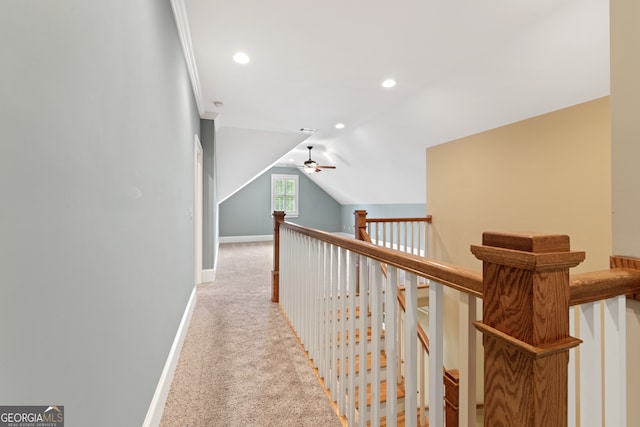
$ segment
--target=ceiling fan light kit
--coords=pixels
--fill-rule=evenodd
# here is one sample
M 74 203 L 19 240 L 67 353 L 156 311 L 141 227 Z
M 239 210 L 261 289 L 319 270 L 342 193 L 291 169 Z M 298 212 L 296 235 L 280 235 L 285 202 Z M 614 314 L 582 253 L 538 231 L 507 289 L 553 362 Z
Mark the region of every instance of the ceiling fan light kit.
M 322 171 L 322 169 L 336 169 L 336 166 L 324 166 L 318 165 L 315 161 L 311 159 L 311 151 L 313 147 L 314 146 L 307 146 L 307 147 L 309 151 L 309 159 L 304 162 L 304 166 L 303 168 L 304 172 L 309 174 Z

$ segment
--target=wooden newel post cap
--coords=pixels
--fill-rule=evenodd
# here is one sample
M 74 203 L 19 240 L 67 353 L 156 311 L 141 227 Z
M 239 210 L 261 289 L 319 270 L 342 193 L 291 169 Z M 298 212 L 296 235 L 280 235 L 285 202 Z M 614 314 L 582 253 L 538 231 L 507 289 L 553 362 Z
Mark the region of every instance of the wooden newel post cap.
M 356 240 L 362 240 L 362 235 L 361 231 L 366 231 L 367 221 L 366 223 L 367 211 L 365 210 L 354 210 L 355 222 L 355 229 L 354 231 Z
M 471 251 L 478 259 L 495 264 L 527 270 L 536 271 L 567 269 L 579 265 L 584 259 L 586 254 L 582 251 L 571 251 L 569 235 L 553 235 L 533 233 L 514 233 L 484 232 L 483 237 L 483 246 L 471 245 Z
M 286 214 L 284 211 L 274 211 L 273 214 L 273 216 L 277 223 L 278 222 L 283 222 Z

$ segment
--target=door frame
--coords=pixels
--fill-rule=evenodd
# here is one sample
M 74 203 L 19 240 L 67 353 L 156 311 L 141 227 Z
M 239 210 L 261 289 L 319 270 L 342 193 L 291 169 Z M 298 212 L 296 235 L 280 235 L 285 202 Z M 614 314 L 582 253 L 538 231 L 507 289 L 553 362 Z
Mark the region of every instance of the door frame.
M 203 150 L 197 133 L 194 137 L 194 225 L 194 277 L 195 285 L 202 283 L 203 255 Z

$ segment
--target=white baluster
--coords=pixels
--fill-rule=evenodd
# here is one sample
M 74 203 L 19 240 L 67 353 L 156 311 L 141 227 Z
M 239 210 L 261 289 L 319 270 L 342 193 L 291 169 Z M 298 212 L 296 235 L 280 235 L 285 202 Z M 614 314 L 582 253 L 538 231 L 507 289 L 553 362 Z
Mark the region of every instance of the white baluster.
M 418 240 L 418 246 L 416 249 L 415 244 L 415 223 L 411 221 L 411 253 L 414 254 L 420 254 L 419 247 L 420 243 Z M 420 227 L 420 223 L 418 223 L 418 227 Z
M 406 222 L 402 222 L 404 231 L 403 237 L 404 241 L 403 243 L 404 247 L 404 252 L 409 253 L 411 253 L 413 249 L 409 245 L 409 240 L 407 235 L 408 227 L 407 223 Z
M 398 407 L 397 406 L 397 384 L 399 379 L 397 341 L 398 334 L 397 309 L 398 305 L 397 300 L 397 268 L 389 266 L 387 272 L 385 291 L 385 314 L 384 318 L 385 332 L 385 351 L 387 359 L 386 378 L 387 397 L 386 414 L 386 425 L 389 427 L 396 427 Z
M 323 308 L 323 312 L 321 321 L 324 326 L 322 341 L 322 352 L 321 356 L 323 364 L 323 371 L 322 378 L 324 378 L 325 386 L 330 390 L 332 382 L 332 375 L 330 375 L 330 364 L 331 358 L 330 345 L 331 323 L 331 309 L 332 293 L 331 288 L 333 279 L 331 269 L 331 249 L 330 244 L 325 242 L 323 245 L 324 254 L 323 277 L 322 283 L 320 288 L 322 293 L 321 298 Z
M 382 286 L 383 276 L 381 264 L 379 262 L 370 260 L 370 277 L 372 278 L 370 291 L 371 295 L 371 330 L 372 339 L 371 344 L 371 363 L 372 369 L 371 392 L 372 411 L 371 412 L 371 427 L 379 427 L 381 414 L 380 408 L 381 388 L 381 377 L 380 372 L 381 360 L 382 312 Z M 366 362 L 364 365 L 366 373 Z
M 604 354 L 605 364 L 604 368 L 605 422 L 605 426 L 627 426 L 626 416 L 627 410 L 626 379 L 626 297 L 622 295 L 604 301 Z
M 418 351 L 419 369 L 418 392 L 419 401 L 418 408 L 418 415 L 422 426 L 422 420 L 425 420 L 426 416 L 426 405 L 427 407 L 426 397 L 428 393 L 427 391 L 426 384 L 427 370 L 425 360 L 427 357 L 426 352 L 420 342 L 418 344 Z
M 477 400 L 476 395 L 476 330 L 471 323 L 477 319 L 476 297 L 460 292 L 459 323 L 459 348 L 458 359 L 460 379 L 459 394 L 459 426 L 475 427 L 477 410 L 476 405 Z
M 601 348 L 601 327 L 600 302 L 584 304 L 580 306 L 580 337 L 583 341 L 580 347 L 580 421 L 594 423 L 590 425 L 601 425 L 602 415 L 602 390 L 601 369 L 602 365 Z
M 413 274 L 405 271 L 405 295 L 406 307 L 405 314 L 404 353 L 405 359 L 404 368 L 405 390 L 405 418 L 407 427 L 416 427 L 417 421 L 417 381 L 418 377 L 417 360 L 417 277 Z
M 367 387 L 368 379 L 366 374 L 367 356 L 368 315 L 369 295 L 369 275 L 368 260 L 365 256 L 360 256 L 359 271 L 359 316 L 358 320 L 359 338 L 359 363 L 360 367 L 359 378 L 359 426 L 366 427 L 368 418 L 367 404 Z
M 339 371 L 339 382 L 340 390 L 338 396 L 338 409 L 341 416 L 347 415 L 346 402 L 347 385 L 346 376 L 346 371 L 347 367 L 346 362 L 347 353 L 346 348 L 347 320 L 346 316 L 348 304 L 347 273 L 347 251 L 343 248 L 339 248 L 339 261 L 340 265 L 339 274 L 340 281 L 339 304 L 340 327 L 339 336 L 341 341 L 339 347 L 339 358 L 340 362 Z M 338 346 L 338 340 L 336 339 L 334 346 Z
M 329 368 L 330 372 L 328 375 L 330 387 L 328 387 L 331 393 L 331 400 L 335 402 L 338 398 L 339 389 L 337 389 L 338 373 L 338 362 L 337 339 L 339 321 L 338 317 L 339 291 L 339 272 L 338 247 L 334 245 L 330 245 L 331 263 L 331 290 L 330 297 L 331 305 L 329 317 L 331 321 L 331 329 L 327 343 L 329 350 L 329 355 L 330 361 Z
M 315 314 L 313 308 L 313 300 L 315 288 L 315 283 L 317 279 L 317 263 L 316 242 L 307 236 L 306 240 L 309 242 L 309 250 L 307 263 L 310 267 L 310 279 L 308 285 L 308 290 L 302 297 L 304 298 L 306 307 L 304 315 L 305 321 L 305 337 L 304 344 L 308 352 L 311 359 L 313 359 L 313 329 L 316 325 L 315 321 Z
M 358 261 L 358 255 L 351 252 L 349 254 L 349 295 L 348 328 L 347 335 L 341 337 L 341 345 L 348 348 L 348 409 L 347 418 L 350 425 L 355 425 L 356 396 L 355 393 L 356 380 L 355 369 L 356 348 L 355 341 L 356 319 L 356 307 L 357 303 L 356 288 L 356 276 L 357 270 L 356 265 Z
M 567 406 L 568 418 L 567 427 L 577 427 L 577 406 L 576 402 L 577 398 L 576 396 L 577 392 L 576 373 L 577 365 L 576 363 L 577 347 L 569 349 L 568 380 L 568 401 Z M 576 310 L 572 305 L 569 310 L 569 334 L 574 337 L 577 336 L 575 321 Z
M 322 346 L 322 341 L 324 337 L 324 333 L 325 325 L 323 317 L 323 297 L 324 275 L 324 242 L 318 241 L 316 244 L 317 256 L 314 262 L 316 262 L 317 274 L 317 279 L 315 285 L 314 312 L 315 316 L 314 325 L 314 342 L 315 348 L 313 362 L 314 360 L 314 366 L 318 368 L 321 379 L 324 375 L 323 370 L 324 366 Z
M 437 426 L 444 426 L 444 413 L 443 409 L 444 391 L 442 373 L 444 364 L 443 349 L 443 315 L 442 311 L 443 303 L 443 285 L 435 281 L 431 281 L 429 287 L 429 332 L 430 342 L 429 373 L 429 405 L 430 409 L 429 414 L 430 425 Z

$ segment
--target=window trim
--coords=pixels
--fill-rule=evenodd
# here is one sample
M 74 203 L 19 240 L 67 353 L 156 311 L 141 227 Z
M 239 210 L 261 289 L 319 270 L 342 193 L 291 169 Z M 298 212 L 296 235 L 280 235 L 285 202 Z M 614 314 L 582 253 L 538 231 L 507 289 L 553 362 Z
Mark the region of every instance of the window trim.
M 275 202 L 276 196 L 275 191 L 276 181 L 280 179 L 293 179 L 295 188 L 294 194 L 295 206 L 295 212 L 286 212 L 287 217 L 294 218 L 299 217 L 299 175 L 293 174 L 271 174 L 271 215 L 275 210 Z M 287 195 L 285 189 L 285 196 Z M 286 190 L 286 184 L 285 187 Z

